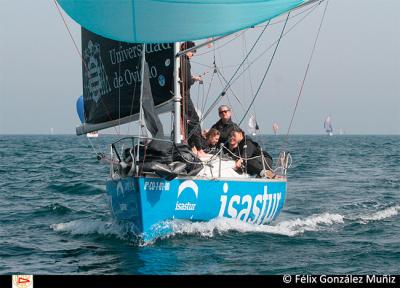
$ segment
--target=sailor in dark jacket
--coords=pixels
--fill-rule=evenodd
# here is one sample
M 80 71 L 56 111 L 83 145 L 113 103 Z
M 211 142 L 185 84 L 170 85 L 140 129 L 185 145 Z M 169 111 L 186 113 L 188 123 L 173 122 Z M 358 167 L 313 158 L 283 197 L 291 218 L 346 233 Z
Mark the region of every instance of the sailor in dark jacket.
M 205 153 L 211 154 L 215 154 L 218 152 L 219 148 L 218 144 L 220 136 L 220 132 L 217 130 L 213 128 L 210 129 L 210 130 L 206 132 L 203 145 L 204 149 L 203 149 Z
M 223 143 L 226 147 L 228 144 L 231 133 L 235 128 L 239 128 L 239 126 L 231 120 L 231 110 L 229 106 L 225 105 L 221 105 L 218 109 L 220 120 L 212 126 L 212 127 L 220 132 L 220 136 L 219 143 Z
M 192 76 L 191 71 L 191 67 L 190 60 L 193 56 L 196 50 L 192 50 L 181 57 L 180 65 L 181 93 L 183 100 L 182 110 L 185 111 L 185 116 L 182 112 L 182 117 L 186 117 L 187 123 L 187 127 L 188 143 L 194 152 L 200 157 L 205 155 L 205 153 L 202 149 L 201 140 L 201 133 L 200 120 L 190 96 L 190 88 L 196 81 L 200 81 L 203 79 L 199 76 Z M 195 43 L 191 41 L 188 41 L 181 44 L 181 50 L 186 50 L 191 48 L 195 46 Z
M 234 154 L 235 166 L 236 170 L 242 172 L 246 172 L 251 175 L 261 176 L 263 177 L 274 178 L 274 174 L 272 172 L 272 157 L 266 152 L 261 150 L 260 146 L 249 137 L 245 135 L 243 131 L 239 128 L 235 128 L 231 133 L 231 137 L 229 143 L 229 150 Z M 260 157 L 262 152 L 265 157 Z M 265 162 L 263 163 L 263 158 Z

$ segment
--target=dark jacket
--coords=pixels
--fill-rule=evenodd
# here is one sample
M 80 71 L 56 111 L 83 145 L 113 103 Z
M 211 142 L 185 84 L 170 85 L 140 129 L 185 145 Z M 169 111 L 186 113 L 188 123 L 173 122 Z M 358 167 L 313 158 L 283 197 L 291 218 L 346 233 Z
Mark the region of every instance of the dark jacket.
M 185 55 L 181 57 L 180 68 L 179 72 L 181 81 L 180 86 L 181 95 L 183 98 L 183 105 L 181 105 L 181 113 L 184 118 L 187 125 L 187 131 L 188 143 L 190 147 L 196 147 L 198 150 L 201 149 L 201 133 L 200 120 L 192 101 L 190 97 L 190 88 L 195 82 L 191 74 L 191 66 L 189 58 Z
M 240 142 L 237 148 L 233 149 L 232 152 L 234 154 L 238 157 L 244 158 L 243 163 L 243 167 L 242 172 L 246 172 L 251 175 L 259 175 L 264 168 L 269 171 L 273 163 L 272 158 L 266 151 L 262 151 L 266 163 L 262 164 L 262 157 L 258 157 L 254 159 L 246 160 L 246 159 L 258 156 L 261 156 L 261 148 L 258 143 L 254 142 L 252 139 L 247 136 L 247 137 Z M 233 159 L 238 160 L 239 158 Z
M 216 129 L 220 132 L 220 136 L 219 143 L 223 143 L 225 146 L 229 146 L 228 145 L 229 138 L 231 133 L 235 127 L 238 127 L 238 125 L 230 120 L 226 123 L 223 123 L 221 119 L 211 127 L 212 128 Z
M 189 58 L 185 55 L 183 55 L 180 61 L 180 65 L 179 74 L 181 82 L 180 89 L 181 87 L 181 95 L 183 96 L 190 95 L 190 88 L 194 83 L 195 82 L 192 77 L 191 72 L 191 66 Z
M 217 145 L 207 145 L 205 139 L 204 142 L 202 146 L 202 148 L 205 153 L 212 154 L 216 154 L 219 150 L 219 146 Z

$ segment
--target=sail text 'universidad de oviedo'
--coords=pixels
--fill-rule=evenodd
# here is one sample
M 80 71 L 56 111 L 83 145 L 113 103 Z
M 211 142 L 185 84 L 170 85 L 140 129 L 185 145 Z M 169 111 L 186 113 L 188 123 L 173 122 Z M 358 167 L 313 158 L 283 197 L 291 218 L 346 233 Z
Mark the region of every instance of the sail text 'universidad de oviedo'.
M 116 48 L 111 49 L 109 52 L 111 62 L 113 65 L 122 63 L 123 62 L 137 57 L 141 57 L 142 53 L 142 45 L 136 45 L 127 48 L 116 51 Z M 157 52 L 171 48 L 171 44 L 169 43 L 162 43 L 160 44 L 146 44 L 146 54 L 151 54 L 149 53 Z

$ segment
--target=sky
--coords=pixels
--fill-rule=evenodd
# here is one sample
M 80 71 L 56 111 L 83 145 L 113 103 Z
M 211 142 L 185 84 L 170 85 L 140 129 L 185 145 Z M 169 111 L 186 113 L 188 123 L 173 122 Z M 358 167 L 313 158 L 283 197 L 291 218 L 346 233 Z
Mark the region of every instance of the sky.
M 330 114 L 335 132 L 341 129 L 347 134 L 400 134 L 400 19 L 398 15 L 400 0 L 330 0 L 319 38 L 291 130 L 291 134 L 323 134 L 323 120 Z M 76 126 L 80 124 L 75 107 L 76 100 L 82 93 L 81 60 L 52 0 L 0 0 L 0 134 L 49 134 L 52 127 L 55 134 L 74 134 Z M 298 24 L 283 38 L 251 113 L 256 115 L 262 133 L 272 134 L 272 123 L 277 122 L 283 135 L 287 131 L 324 8 L 324 4 L 314 10 Z M 222 87 L 216 75 L 211 83 L 212 69 L 208 68 L 215 59 L 225 78 L 229 79 L 234 70 L 244 57 L 244 51 L 249 49 L 261 31 L 259 26 L 240 34 L 236 34 L 215 44 L 216 54 L 213 48 L 200 48 L 192 61 L 192 75 L 204 74 L 204 83 L 192 86 L 191 94 L 194 104 L 201 103 L 209 89 L 208 104 L 221 92 Z M 255 62 L 231 88 L 239 101 L 230 92 L 219 104 L 230 104 L 233 109 L 233 120 L 239 121 L 250 102 L 262 78 L 272 54 L 272 48 L 258 58 L 277 38 L 282 28 L 284 16 L 276 19 L 266 31 L 249 59 Z M 80 48 L 80 26 L 64 14 L 74 39 Z M 219 119 L 215 108 L 203 124 L 203 128 L 208 128 Z M 289 19 L 287 29 L 291 28 L 305 13 Z M 163 122 L 168 124 L 171 115 L 161 115 Z M 117 131 L 124 134 L 126 125 Z M 108 129 L 104 132 L 115 133 L 116 130 Z M 136 125 L 131 124 L 130 132 Z M 227 46 L 223 44 L 233 39 Z M 246 129 L 246 122 L 242 127 Z

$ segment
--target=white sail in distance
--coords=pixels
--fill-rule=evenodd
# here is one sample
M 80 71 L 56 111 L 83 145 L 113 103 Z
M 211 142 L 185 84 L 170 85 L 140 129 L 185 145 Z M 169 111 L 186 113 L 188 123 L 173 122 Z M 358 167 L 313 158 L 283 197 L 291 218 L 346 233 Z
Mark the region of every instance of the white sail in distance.
M 333 134 L 333 130 L 331 116 L 327 116 L 327 117 L 324 122 L 324 128 L 326 132 L 329 136 L 332 136 Z
M 274 132 L 275 135 L 277 135 L 279 128 L 278 124 L 275 122 L 274 122 L 272 126 L 272 128 Z
M 248 122 L 248 129 L 249 133 L 253 135 L 254 136 L 258 133 L 259 129 L 259 128 L 255 115 L 251 115 Z

